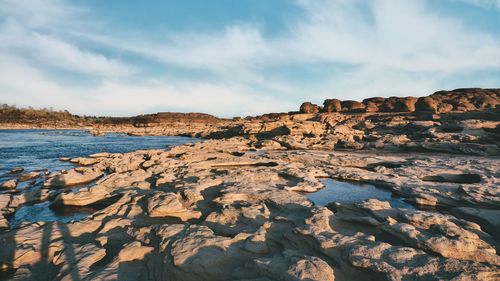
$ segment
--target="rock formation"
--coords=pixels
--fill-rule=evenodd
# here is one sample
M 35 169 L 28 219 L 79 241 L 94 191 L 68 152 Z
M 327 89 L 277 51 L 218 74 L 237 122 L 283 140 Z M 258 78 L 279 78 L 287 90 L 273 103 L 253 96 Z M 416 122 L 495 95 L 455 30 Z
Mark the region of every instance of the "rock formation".
M 33 202 L 49 201 L 54 209 L 64 210 L 73 206 L 101 206 L 83 220 L 68 223 L 56 222 L 25 223 L 9 229 L 5 218 L 0 251 L 3 277 L 14 280 L 36 278 L 70 280 L 113 279 L 158 280 L 425 280 L 429 275 L 442 280 L 452 277 L 471 280 L 496 280 L 500 271 L 500 260 L 496 252 L 498 241 L 499 193 L 500 164 L 497 159 L 461 155 L 447 156 L 445 160 L 434 154 L 380 154 L 369 152 L 344 152 L 320 150 L 288 150 L 278 143 L 254 141 L 236 137 L 228 140 L 213 140 L 179 146 L 168 150 L 143 150 L 122 154 L 100 153 L 87 158 L 76 158 L 71 160 L 77 167 L 72 171 L 46 176 L 44 186 L 50 188 L 49 196 L 38 195 Z M 327 207 L 315 205 L 304 196 L 323 188 L 322 177 L 382 184 L 415 206 L 411 208 L 393 208 L 390 203 L 374 199 L 352 204 L 331 203 Z M 8 215 L 24 204 L 15 194 L 0 194 L 3 215 Z M 64 190 L 59 183 L 87 182 L 93 180 L 87 185 Z M 441 207 L 451 211 L 443 215 Z
M 300 107 L 299 113 L 312 114 L 317 113 L 319 112 L 319 108 L 317 105 L 313 104 L 310 102 L 304 102 Z
M 500 276 L 500 259 L 498 253 L 500 237 L 500 161 L 498 90 L 461 89 L 420 98 L 370 98 L 361 102 L 327 99 L 321 107 L 305 102 L 299 111 L 288 114 L 269 114 L 259 117 L 187 124 L 183 121 L 169 127 L 147 121 L 147 126 L 122 125 L 113 127 L 102 126 L 99 131 L 115 130 L 140 135 L 154 134 L 200 136 L 211 140 L 177 146 L 170 149 L 141 150 L 124 153 L 100 153 L 67 159 L 75 168 L 53 173 L 25 170 L 11 171 L 0 195 L 0 278 L 8 280 L 369 280 L 498 280 Z M 376 198 L 350 203 L 329 202 L 326 206 L 314 203 L 307 194 L 325 189 L 325 178 L 375 185 L 391 192 L 404 207 Z M 89 212 L 83 218 L 68 222 L 56 221 L 24 222 L 17 225 L 10 224 L 14 215 L 21 207 L 44 203 L 55 212 Z M 31 186 L 21 191 L 17 186 L 21 184 Z

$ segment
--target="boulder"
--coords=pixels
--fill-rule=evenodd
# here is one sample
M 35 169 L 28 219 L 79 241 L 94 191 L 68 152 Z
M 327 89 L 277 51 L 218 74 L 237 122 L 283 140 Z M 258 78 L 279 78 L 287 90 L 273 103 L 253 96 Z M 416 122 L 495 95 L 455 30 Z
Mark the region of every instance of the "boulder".
M 468 99 L 464 98 L 461 98 L 456 104 L 456 110 L 458 111 L 462 111 L 464 112 L 477 110 L 477 109 Z
M 415 111 L 415 103 L 417 102 L 417 98 L 413 97 L 406 97 L 402 98 L 398 97 L 391 97 L 386 99 L 385 99 L 382 104 L 379 105 L 379 111 L 384 112 L 411 112 Z
M 104 174 L 101 170 L 94 168 L 85 168 L 82 167 L 78 168 L 72 169 L 66 172 L 60 173 L 54 176 L 49 178 L 42 184 L 46 187 L 62 187 L 75 185 L 87 183 L 96 180 Z
M 11 173 L 19 173 L 24 171 L 24 168 L 22 167 L 15 167 L 11 169 L 10 172 Z
M 328 113 L 335 112 L 340 112 L 342 109 L 341 101 L 337 99 L 326 99 L 323 104 L 323 107 L 322 112 Z
M 384 103 L 385 99 L 381 97 L 374 97 L 372 98 L 368 98 L 363 100 L 362 103 L 365 104 L 365 111 L 368 112 L 377 112 L 381 109 L 378 108 Z
M 319 107 L 315 104 L 310 103 L 312 102 L 304 102 L 300 107 L 300 113 L 309 114 L 314 114 L 319 112 Z
M 22 182 L 25 181 L 31 180 L 39 177 L 40 176 L 40 172 L 38 172 L 32 171 L 34 172 L 30 172 L 22 174 L 18 176 L 18 180 Z
M 438 105 L 437 110 L 440 113 L 447 113 L 452 111 L 453 109 L 453 105 L 446 103 L 442 103 Z
M 486 108 L 496 108 L 496 106 L 500 104 L 500 100 L 499 99 L 492 96 L 481 96 L 477 98 L 473 103 L 476 107 L 481 109 Z
M 351 100 L 341 101 L 342 109 L 342 111 L 351 112 L 364 112 L 364 111 L 366 107 L 363 103 L 356 101 Z
M 9 180 L 8 180 L 4 182 L 0 185 L 0 188 L 7 189 L 15 189 L 17 186 L 17 181 L 13 179 Z
M 112 196 L 105 186 L 99 185 L 95 185 L 87 188 L 81 188 L 76 191 L 68 190 L 57 195 L 55 199 L 53 200 L 52 205 L 57 206 L 57 205 L 76 206 L 87 206 L 110 197 Z
M 407 97 L 403 98 L 397 98 L 395 104 L 395 112 L 411 112 L 415 111 L 415 105 L 417 101 L 417 98 L 413 97 Z
M 431 97 L 420 97 L 415 104 L 415 111 L 420 112 L 436 112 L 439 104 L 439 102 L 435 99 Z
M 324 261 L 316 257 L 307 257 L 297 261 L 290 266 L 287 271 L 287 280 L 293 280 L 300 281 L 298 280 L 325 281 L 335 281 L 334 272 L 332 268 Z
M 162 192 L 159 192 L 154 195 L 148 199 L 147 209 L 150 217 L 176 217 L 184 221 L 191 219 L 196 219 L 201 217 L 201 212 L 197 211 L 193 211 L 188 209 L 184 207 L 175 194 L 170 192 L 166 193 Z

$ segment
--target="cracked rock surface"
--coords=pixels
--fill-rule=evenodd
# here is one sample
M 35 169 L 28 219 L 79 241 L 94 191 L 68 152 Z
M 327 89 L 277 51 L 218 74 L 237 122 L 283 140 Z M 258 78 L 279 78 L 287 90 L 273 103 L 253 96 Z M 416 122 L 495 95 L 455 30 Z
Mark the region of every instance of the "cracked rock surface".
M 327 280 L 500 280 L 499 242 L 500 190 L 500 162 L 496 157 L 403 153 L 383 154 L 368 151 L 288 150 L 277 142 L 253 140 L 236 137 L 225 140 L 212 140 L 175 147 L 170 150 L 142 150 L 121 154 L 103 153 L 72 159 L 76 168 L 46 176 L 42 190 L 30 194 L 0 193 L 1 218 L 0 249 L 1 278 L 8 280 Z M 324 188 L 323 178 L 377 184 L 412 204 L 413 208 L 395 208 L 388 202 L 374 198 L 361 202 L 342 204 L 333 202 L 324 206 L 315 205 L 306 195 Z M 9 227 L 8 218 L 26 202 L 48 202 L 54 209 L 93 208 L 92 213 L 79 221 L 23 223 L 16 227 Z

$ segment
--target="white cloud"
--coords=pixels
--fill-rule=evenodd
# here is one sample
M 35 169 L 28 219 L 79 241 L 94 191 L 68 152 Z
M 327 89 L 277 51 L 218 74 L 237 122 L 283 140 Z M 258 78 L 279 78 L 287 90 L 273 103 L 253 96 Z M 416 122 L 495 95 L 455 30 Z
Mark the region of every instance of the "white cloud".
M 82 11 L 63 2 L 54 0 L 46 1 L 23 0 L 15 1 L 8 0 L 0 3 L 0 15 L 6 19 L 0 25 L 0 52 L 23 57 L 30 58 L 33 63 L 41 63 L 45 66 L 50 66 L 73 72 L 79 72 L 84 74 L 111 77 L 131 75 L 134 71 L 133 67 L 125 64 L 115 59 L 109 58 L 97 52 L 83 49 L 74 42 L 70 42 L 57 35 L 58 28 L 75 28 L 76 26 L 85 27 L 87 23 L 79 21 L 77 16 L 81 15 Z M 77 21 L 69 17 L 76 17 Z
M 119 48 L 182 67 L 208 69 L 217 72 L 235 68 L 251 68 L 257 66 L 277 65 L 290 62 L 299 63 L 321 62 L 334 63 L 361 64 L 398 69 L 405 71 L 457 71 L 481 69 L 489 67 L 500 67 L 500 42 L 499 37 L 467 29 L 458 18 L 453 18 L 435 14 L 420 0 L 395 1 L 379 0 L 369 3 L 362 1 L 352 1 L 302 0 L 297 2 L 305 11 L 305 17 L 290 23 L 290 31 L 284 35 L 268 38 L 264 38 L 257 27 L 250 25 L 241 26 L 237 25 L 228 26 L 224 31 L 210 34 L 198 33 L 169 34 L 165 41 L 152 41 L 142 38 L 133 40 L 106 36 L 86 36 L 102 44 L 111 45 L 115 44 Z
M 53 28 L 74 26 L 74 27 L 82 23 L 77 19 L 85 10 L 70 4 L 63 0 L 2 0 L 0 3 L 0 16 L 12 19 L 20 19 L 25 26 L 29 26 L 31 28 L 41 28 L 48 27 Z
M 123 30 L 124 37 L 107 31 L 105 24 L 92 18 L 92 11 L 73 6 L 62 0 L 39 1 L 32 0 L 12 1 L 0 2 L 0 15 L 7 18 L 0 26 L 0 50 L 6 58 L 18 61 L 18 65 L 12 64 L 13 71 L 5 71 L 0 86 L 0 99 L 26 105 L 26 100 L 33 105 L 55 106 L 81 113 L 104 114 L 136 114 L 154 110 L 202 111 L 226 116 L 291 110 L 305 100 L 319 102 L 328 97 L 359 99 L 371 96 L 406 95 L 423 95 L 442 88 L 443 81 L 480 71 L 500 71 L 500 37 L 466 27 L 459 17 L 434 13 L 424 1 L 414 0 L 397 1 L 379 0 L 371 2 L 356 0 L 301 0 L 296 2 L 304 11 L 304 16 L 290 19 L 287 32 L 265 37 L 258 26 L 250 22 L 238 25 L 229 25 L 219 31 L 208 33 L 167 33 L 163 40 L 153 39 L 146 34 Z M 106 54 L 131 53 L 143 60 L 161 64 L 166 69 L 174 67 L 212 73 L 211 79 L 177 78 L 159 76 L 154 79 L 139 75 L 143 66 L 139 63 L 129 63 L 99 52 L 94 49 L 106 49 Z M 317 64 L 344 65 L 352 66 L 344 72 L 324 70 L 318 83 L 302 83 L 301 78 L 291 79 L 284 75 L 274 75 L 270 69 L 286 72 L 289 66 L 297 67 Z M 48 66 L 100 77 L 100 83 L 81 88 L 60 85 L 44 72 Z M 465 85 L 458 80 L 450 84 L 458 86 L 490 86 L 500 82 L 478 77 L 475 85 Z M 499 1 L 469 0 L 471 4 L 497 6 Z M 33 14 L 30 7 L 39 7 L 39 12 Z M 28 78 L 32 86 L 24 84 L 22 78 Z
M 98 53 L 82 50 L 76 46 L 71 44 L 49 36 L 37 33 L 33 33 L 30 39 L 31 43 L 35 46 L 37 52 L 36 57 L 49 65 L 53 65 L 70 71 L 75 71 L 93 75 L 112 76 L 125 76 L 133 73 L 132 67 L 115 60 L 107 58 L 103 55 Z
M 500 67 L 500 40 L 486 34 L 480 34 L 468 31 L 457 20 L 431 14 L 422 1 L 392 1 L 381 0 L 373 2 L 370 9 L 359 9 L 359 1 L 301 1 L 308 14 L 308 19 L 297 23 L 295 37 L 283 39 L 279 45 L 290 50 L 298 59 L 359 64 L 408 71 L 457 71 L 483 69 L 489 67 Z
M 500 0 L 457 0 L 463 2 L 464 2 L 468 4 L 477 6 L 482 8 L 489 9 L 500 9 Z
M 42 107 L 53 107 L 57 109 L 67 109 L 77 114 L 125 116 L 160 111 L 203 112 L 225 117 L 244 116 L 251 114 L 271 112 L 277 110 L 286 111 L 294 109 L 293 104 L 272 97 L 259 95 L 237 85 L 196 82 L 188 82 L 176 83 L 168 78 L 157 80 L 145 80 L 139 85 L 122 81 L 107 81 L 91 87 L 68 89 L 54 82 L 42 72 L 31 66 L 24 60 L 0 56 L 3 66 L 0 70 L 0 89 L 3 89 L 0 99 L 21 106 L 36 105 Z M 8 97 L 4 96 L 5 91 L 10 93 Z

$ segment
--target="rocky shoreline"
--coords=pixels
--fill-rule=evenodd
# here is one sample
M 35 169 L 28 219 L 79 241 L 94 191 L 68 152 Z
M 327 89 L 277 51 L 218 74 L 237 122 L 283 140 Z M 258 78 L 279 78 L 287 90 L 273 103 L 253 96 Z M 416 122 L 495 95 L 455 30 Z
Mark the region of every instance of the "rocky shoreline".
M 360 104 L 328 100 L 322 108 L 309 103 L 301 106 L 301 112 L 213 122 L 139 127 L 125 125 L 95 128 L 97 134 L 108 131 L 119 131 L 137 135 L 189 135 L 210 139 L 197 143 L 180 145 L 167 150 L 142 150 L 125 153 L 102 153 L 65 160 L 75 164 L 72 170 L 49 173 L 16 170 L 2 187 L 10 192 L 0 193 L 0 252 L 1 278 L 12 280 L 340 280 L 499 280 L 500 276 L 500 152 L 498 96 L 475 92 L 466 96 L 441 92 L 430 98 L 395 100 L 369 100 Z M 408 208 L 398 208 L 385 201 L 374 198 L 355 203 L 316 205 L 306 196 L 324 188 L 324 178 L 352 182 L 370 183 L 390 191 L 412 206 Z M 22 223 L 12 227 L 8 221 L 21 206 L 45 201 L 55 210 L 90 208 L 95 210 L 83 219 L 67 223 L 57 222 Z M 41 187 L 17 193 L 17 183 L 32 180 Z
M 57 126 L 57 124 L 39 124 L 35 126 L 28 124 L 5 123 L 0 125 L 3 129 L 36 128 L 65 128 L 84 129 L 97 136 L 101 136 L 107 133 L 123 133 L 134 136 L 186 136 L 207 139 L 224 139 L 234 137 L 241 137 L 260 142 L 272 142 L 278 147 L 290 149 L 343 150 L 361 150 L 395 152 L 430 152 L 490 156 L 500 156 L 500 89 L 477 89 L 473 88 L 437 92 L 429 96 L 418 98 L 413 97 L 369 98 L 360 102 L 348 100 L 327 99 L 321 107 L 308 102 L 303 103 L 299 111 L 286 113 L 272 113 L 253 117 L 226 119 L 220 119 L 210 115 L 193 114 L 162 113 L 138 116 L 114 122 L 109 121 L 81 127 L 76 126 Z

